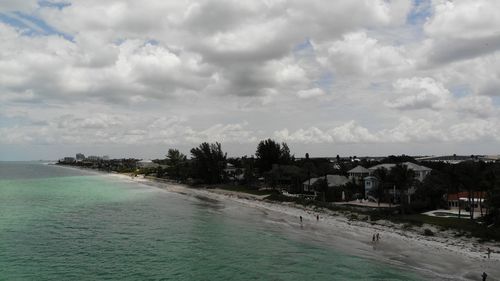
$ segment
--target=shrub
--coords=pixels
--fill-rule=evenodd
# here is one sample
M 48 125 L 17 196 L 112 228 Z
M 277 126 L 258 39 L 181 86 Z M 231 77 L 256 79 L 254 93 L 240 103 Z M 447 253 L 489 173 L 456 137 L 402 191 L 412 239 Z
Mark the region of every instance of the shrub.
M 413 225 L 409 223 L 405 223 L 403 226 L 404 231 L 405 230 L 408 230 L 412 228 L 413 226 Z
M 424 236 L 434 236 L 434 235 L 433 231 L 427 228 L 425 229 L 424 230 Z

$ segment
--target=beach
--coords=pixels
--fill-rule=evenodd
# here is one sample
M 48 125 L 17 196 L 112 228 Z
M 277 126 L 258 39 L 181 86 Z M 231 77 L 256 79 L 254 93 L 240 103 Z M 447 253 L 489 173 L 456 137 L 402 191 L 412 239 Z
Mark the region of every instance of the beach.
M 407 230 L 400 225 L 385 221 L 367 222 L 356 220 L 349 220 L 346 216 L 330 210 L 304 207 L 296 204 L 273 202 L 265 200 L 260 196 L 219 189 L 195 188 L 180 184 L 110 173 L 108 176 L 160 188 L 167 191 L 195 197 L 204 197 L 223 202 L 230 201 L 257 209 L 267 213 L 272 218 L 271 222 L 294 225 L 313 239 L 329 244 L 348 253 L 410 268 L 422 272 L 426 272 L 440 277 L 444 280 L 481 280 L 480 275 L 484 272 L 488 273 L 488 280 L 500 280 L 500 249 L 498 243 L 479 243 L 476 238 L 456 237 L 449 231 L 441 232 L 431 226 L 424 226 Z M 436 236 L 426 236 L 422 234 L 424 228 L 431 228 Z M 379 242 L 372 243 L 372 235 L 378 233 L 381 238 Z M 493 251 L 489 260 L 486 256 L 486 250 L 489 246 Z M 303 223 L 298 219 L 303 216 Z M 317 222 L 316 215 L 320 217 Z

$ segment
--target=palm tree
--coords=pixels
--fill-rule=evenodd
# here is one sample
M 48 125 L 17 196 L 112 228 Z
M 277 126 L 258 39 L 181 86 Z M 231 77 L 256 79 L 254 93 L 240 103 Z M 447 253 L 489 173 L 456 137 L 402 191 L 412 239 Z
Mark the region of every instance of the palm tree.
M 409 188 L 413 186 L 415 180 L 414 178 L 415 174 L 413 170 L 409 169 L 406 165 L 399 164 L 391 168 L 391 174 L 398 190 L 400 190 L 400 197 L 401 209 L 404 214 L 404 205 L 411 203 L 411 200 L 409 192 Z M 403 195 L 406 194 L 407 198 L 405 200 Z
M 388 181 L 389 175 L 388 170 L 385 168 L 381 167 L 381 168 L 376 169 L 373 174 L 373 176 L 377 178 L 378 184 L 376 188 L 377 200 L 378 206 L 380 206 L 381 197 L 384 195 L 385 191 L 385 187 Z

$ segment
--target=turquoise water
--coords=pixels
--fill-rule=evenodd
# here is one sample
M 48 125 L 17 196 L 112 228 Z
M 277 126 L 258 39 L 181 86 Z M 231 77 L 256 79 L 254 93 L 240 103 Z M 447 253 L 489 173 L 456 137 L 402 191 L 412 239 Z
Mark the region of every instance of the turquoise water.
M 331 247 L 287 232 L 287 228 L 268 223 L 264 212 L 229 203 L 225 203 L 203 198 L 195 198 L 88 172 L 54 166 L 26 163 L 0 163 L 0 280 L 406 280 L 425 280 L 414 273 L 389 265 L 343 253 Z

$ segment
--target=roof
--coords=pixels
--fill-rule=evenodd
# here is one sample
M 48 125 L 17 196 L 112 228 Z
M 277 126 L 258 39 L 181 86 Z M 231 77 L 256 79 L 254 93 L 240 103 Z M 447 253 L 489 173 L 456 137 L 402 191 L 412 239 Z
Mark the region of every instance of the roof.
M 370 170 L 360 165 L 359 165 L 354 168 L 348 171 L 348 173 L 370 173 Z
M 339 175 L 327 175 L 327 177 L 328 187 L 332 187 L 344 185 L 348 183 L 349 181 L 349 179 L 347 177 Z M 310 180 L 310 184 L 312 185 L 317 181 L 320 179 L 322 179 L 325 177 L 318 177 L 316 178 L 311 178 Z M 302 183 L 305 185 L 309 184 L 309 180 L 307 180 Z
M 415 171 L 430 171 L 433 169 L 423 166 L 410 162 L 405 162 L 401 164 L 408 167 L 407 168 L 412 170 Z M 369 168 L 370 171 L 374 171 L 380 168 L 384 168 L 388 170 L 389 170 L 395 166 L 397 165 L 393 163 L 387 163 L 385 164 L 380 164 Z
M 458 200 L 458 198 L 468 198 L 469 196 L 469 192 L 460 192 L 458 193 L 452 194 L 448 194 L 448 201 Z M 484 199 L 486 196 L 486 192 L 482 191 L 478 191 L 480 192 L 472 192 L 471 196 L 472 195 L 474 195 L 474 198 L 480 198 Z

